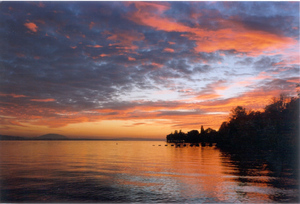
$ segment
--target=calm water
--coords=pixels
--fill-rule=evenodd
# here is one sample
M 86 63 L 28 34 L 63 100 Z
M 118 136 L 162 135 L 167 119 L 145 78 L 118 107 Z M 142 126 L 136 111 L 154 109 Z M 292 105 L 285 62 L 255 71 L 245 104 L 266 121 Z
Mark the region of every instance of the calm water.
M 1 163 L 1 201 L 20 202 L 115 202 L 194 202 L 198 203 L 209 202 L 297 202 L 299 193 L 297 180 L 292 177 L 293 170 L 276 155 L 253 156 L 240 159 L 240 155 L 230 154 L 223 152 L 216 148 L 207 146 L 203 147 L 183 147 L 165 146 L 166 142 L 116 141 L 0 141 Z

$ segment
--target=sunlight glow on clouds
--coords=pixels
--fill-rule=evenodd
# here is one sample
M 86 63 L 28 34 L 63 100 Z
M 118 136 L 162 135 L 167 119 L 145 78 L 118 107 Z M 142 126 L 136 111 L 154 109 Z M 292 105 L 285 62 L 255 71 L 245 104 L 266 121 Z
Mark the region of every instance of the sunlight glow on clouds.
M 31 22 L 23 24 L 30 30 L 33 32 L 37 32 L 38 26 L 34 23 Z
M 140 137 L 163 138 L 172 131 L 179 129 L 186 131 L 193 129 L 200 129 L 201 125 L 218 129 L 223 121 L 228 120 L 228 114 L 233 107 L 240 105 L 250 108 L 260 110 L 273 98 L 284 92 L 287 96 L 296 96 L 296 84 L 300 82 L 299 77 L 300 66 L 299 45 L 299 2 L 183 2 L 1 2 L 0 20 L 2 27 L 0 31 L 1 41 L 0 59 L 1 63 L 0 88 L 0 114 L 1 134 L 30 136 L 53 132 L 76 137 Z

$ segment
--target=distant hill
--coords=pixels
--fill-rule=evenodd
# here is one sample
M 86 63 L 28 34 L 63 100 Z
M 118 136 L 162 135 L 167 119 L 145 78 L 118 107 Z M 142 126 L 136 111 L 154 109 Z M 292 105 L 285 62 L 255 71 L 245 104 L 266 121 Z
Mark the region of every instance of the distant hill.
M 35 137 L 28 137 L 14 136 L 4 135 L 0 135 L 0 141 L 7 140 L 19 140 L 24 141 L 43 140 L 64 140 L 83 141 L 104 141 L 102 140 L 109 141 L 162 141 L 166 140 L 164 139 L 143 138 L 69 138 L 63 135 L 50 133 L 51 134 L 47 134 Z
M 16 136 L 2 135 L 0 135 L 0 140 L 24 140 L 25 138 L 24 137 Z
M 26 137 L 14 136 L 4 135 L 0 135 L 0 141 L 3 140 L 67 140 L 69 139 L 65 136 L 57 134 L 44 134 L 46 135 L 42 135 L 37 137 Z
M 42 135 L 34 138 L 34 139 L 41 140 L 65 140 L 69 139 L 65 136 L 57 134 L 44 134 L 46 135 Z

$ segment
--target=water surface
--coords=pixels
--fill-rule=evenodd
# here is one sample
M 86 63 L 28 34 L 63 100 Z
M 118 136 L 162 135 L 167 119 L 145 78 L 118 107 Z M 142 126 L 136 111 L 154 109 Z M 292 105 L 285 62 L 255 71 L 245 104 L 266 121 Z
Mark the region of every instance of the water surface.
M 299 192 L 297 179 L 293 177 L 293 169 L 282 162 L 279 157 L 270 154 L 239 158 L 241 156 L 221 151 L 215 147 L 203 147 L 189 146 L 177 148 L 164 142 L 126 141 L 0 141 L 1 163 L 1 201 L 10 202 L 161 202 L 165 203 L 174 202 L 180 203 L 185 202 L 252 202 L 297 202 Z

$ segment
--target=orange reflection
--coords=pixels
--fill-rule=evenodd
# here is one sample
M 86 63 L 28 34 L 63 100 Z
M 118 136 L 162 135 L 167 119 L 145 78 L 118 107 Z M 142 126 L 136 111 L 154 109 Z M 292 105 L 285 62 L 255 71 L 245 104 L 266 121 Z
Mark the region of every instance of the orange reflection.
M 74 194 L 82 194 L 85 186 L 89 187 L 89 196 L 100 193 L 99 186 L 113 191 L 103 191 L 107 194 L 111 193 L 113 197 L 124 192 L 131 195 L 142 191 L 147 193 L 140 196 L 150 195 L 152 199 L 165 199 L 166 203 L 172 200 L 181 201 L 201 201 L 220 202 L 270 202 L 270 196 L 279 192 L 278 188 L 275 192 L 272 186 L 268 185 L 273 178 L 268 176 L 270 172 L 266 169 L 257 169 L 254 176 L 251 169 L 251 175 L 245 175 L 234 161 L 214 147 L 192 147 L 188 145 L 184 147 L 165 146 L 164 142 L 93 141 L 14 141 L 6 141 L 0 143 L 1 167 L 1 178 L 5 181 L 11 181 L 5 184 L 5 188 L 24 189 L 29 188 L 30 199 L 45 199 L 50 201 L 46 194 L 34 194 L 34 188 L 42 188 L 38 185 L 41 179 L 45 189 L 62 188 L 69 187 L 63 196 L 70 196 L 70 200 L 74 199 Z M 61 199 L 56 191 L 52 191 L 52 199 Z M 25 194 L 16 194 L 21 198 Z

